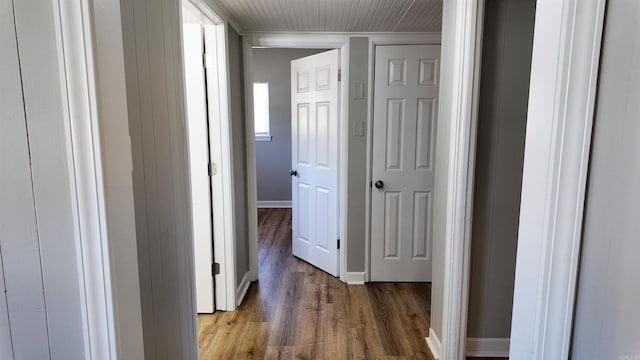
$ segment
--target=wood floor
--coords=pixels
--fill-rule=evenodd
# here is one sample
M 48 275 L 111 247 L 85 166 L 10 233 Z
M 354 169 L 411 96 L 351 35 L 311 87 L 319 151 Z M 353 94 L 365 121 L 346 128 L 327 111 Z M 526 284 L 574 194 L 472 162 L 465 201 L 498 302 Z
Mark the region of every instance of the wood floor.
M 430 313 L 430 284 L 396 283 L 375 283 L 364 285 L 346 285 L 339 280 L 296 258 L 291 255 L 291 209 L 260 209 L 258 214 L 259 228 L 259 281 L 252 284 L 241 306 L 235 311 L 198 316 L 201 359 L 433 359 L 424 340 L 429 327 Z

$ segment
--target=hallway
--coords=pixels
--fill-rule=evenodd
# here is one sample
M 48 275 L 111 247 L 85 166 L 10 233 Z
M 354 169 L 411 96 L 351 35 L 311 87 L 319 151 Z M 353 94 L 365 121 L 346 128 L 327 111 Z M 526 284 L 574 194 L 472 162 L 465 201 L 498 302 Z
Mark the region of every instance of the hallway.
M 428 332 L 430 300 L 430 285 L 406 283 L 375 283 L 349 286 L 291 255 L 291 209 L 259 209 L 259 281 L 252 284 L 241 306 L 235 312 L 218 312 L 212 315 L 198 315 L 201 359 L 324 359 L 382 359 L 387 358 L 432 359 L 425 341 Z

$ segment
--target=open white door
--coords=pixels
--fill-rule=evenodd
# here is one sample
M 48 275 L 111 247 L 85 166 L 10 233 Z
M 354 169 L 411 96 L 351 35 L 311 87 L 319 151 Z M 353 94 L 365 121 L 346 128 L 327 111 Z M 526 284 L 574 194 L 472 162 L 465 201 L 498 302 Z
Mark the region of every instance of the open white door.
M 292 247 L 294 255 L 335 276 L 339 275 L 338 238 L 339 234 L 338 191 L 338 99 L 339 93 L 338 76 L 339 50 L 333 50 L 291 61 L 292 146 Z
M 213 255 L 211 192 L 210 179 L 207 167 L 209 163 L 209 150 L 206 87 L 203 60 L 204 49 L 203 44 L 203 30 L 201 24 L 185 24 L 183 30 L 186 103 L 188 124 L 188 131 L 192 213 L 192 229 L 194 242 L 197 313 L 213 313 L 215 309 L 214 304 L 214 287 L 212 271 Z
M 432 228 L 435 174 L 434 169 L 440 49 L 440 45 L 376 46 L 375 71 L 372 178 L 374 187 L 372 191 L 371 266 L 371 281 L 401 281 L 424 282 L 431 281 L 432 258 Z

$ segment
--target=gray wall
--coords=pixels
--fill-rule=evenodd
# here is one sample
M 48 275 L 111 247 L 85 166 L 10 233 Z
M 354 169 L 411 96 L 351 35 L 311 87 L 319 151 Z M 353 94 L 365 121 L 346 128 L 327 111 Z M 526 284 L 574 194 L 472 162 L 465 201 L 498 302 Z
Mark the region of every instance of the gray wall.
M 246 147 L 244 108 L 244 89 L 242 39 L 232 27 L 228 25 L 228 54 L 230 75 L 229 80 L 230 84 L 231 118 L 231 131 L 233 166 L 235 229 L 236 261 L 236 276 L 237 286 L 241 283 L 243 277 L 249 270 L 248 222 L 247 211 Z
M 63 113 L 63 97 L 60 84 L 58 58 L 52 2 L 0 0 L 0 286 L 0 359 L 85 359 L 82 298 L 78 270 L 76 240 L 66 136 L 65 130 L 68 124 Z
M 350 39 L 349 58 L 349 111 L 348 164 L 347 184 L 348 188 L 347 215 L 347 268 L 347 272 L 365 272 L 365 267 L 366 193 L 367 187 L 366 178 L 367 140 L 366 136 L 356 136 L 352 130 L 361 123 L 365 129 L 364 134 L 366 134 L 368 103 L 367 93 L 368 89 L 369 39 L 365 37 L 354 37 Z M 365 96 L 361 99 L 356 98 L 356 88 L 359 84 L 363 86 Z
M 490 0 L 486 2 L 480 90 L 472 237 L 470 291 L 468 326 L 468 336 L 479 338 L 508 338 L 510 334 L 511 314 L 513 294 L 523 160 L 535 8 L 535 0 Z
M 640 297 L 640 263 L 637 258 L 640 251 L 640 222 L 637 217 L 640 212 L 640 165 L 637 160 L 640 155 L 640 81 L 640 43 L 640 3 L 634 0 L 608 0 L 598 88 L 583 231 L 583 240 L 580 265 L 572 351 L 572 359 L 640 359 L 640 340 L 638 326 L 640 319 L 638 304 Z
M 290 94 L 291 90 L 290 73 L 290 61 L 310 55 L 325 51 L 324 49 L 291 49 L 259 48 L 253 50 L 253 82 L 269 82 L 269 107 L 270 131 L 273 138 L 271 142 L 256 142 L 257 201 L 291 201 L 291 181 L 288 171 L 291 167 L 291 107 Z
M 193 359 L 197 357 L 197 341 L 193 295 L 193 264 L 186 136 L 186 122 L 183 100 L 184 94 L 183 85 L 179 11 L 181 3 L 177 0 L 158 2 L 154 0 L 121 0 L 121 9 L 128 111 L 132 145 L 134 195 L 145 357 L 149 359 Z

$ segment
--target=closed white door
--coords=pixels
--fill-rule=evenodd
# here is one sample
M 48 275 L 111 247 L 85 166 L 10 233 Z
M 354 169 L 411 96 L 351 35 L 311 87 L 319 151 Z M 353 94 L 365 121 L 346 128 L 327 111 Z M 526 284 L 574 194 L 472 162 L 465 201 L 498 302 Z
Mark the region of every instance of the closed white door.
M 434 171 L 436 122 L 437 116 L 440 45 L 405 45 L 401 46 L 376 46 L 375 65 L 372 184 L 371 281 L 400 281 L 423 282 L 431 281 L 433 211 L 435 175 Z
M 204 51 L 203 40 L 203 27 L 199 24 L 186 24 L 183 28 L 183 32 L 186 103 L 188 126 L 189 158 L 191 189 L 192 219 L 192 229 L 194 244 L 195 262 L 196 298 L 197 313 L 213 313 L 215 309 L 214 304 L 214 287 L 212 270 L 213 256 L 212 246 L 213 242 L 212 232 L 211 191 L 210 179 L 208 171 L 209 157 L 207 108 L 205 78 L 205 72 L 203 62 Z
M 292 144 L 292 169 L 290 173 L 292 181 L 292 249 L 294 255 L 335 276 L 339 274 L 338 248 L 338 110 L 338 72 L 339 50 L 333 50 L 291 61 Z

